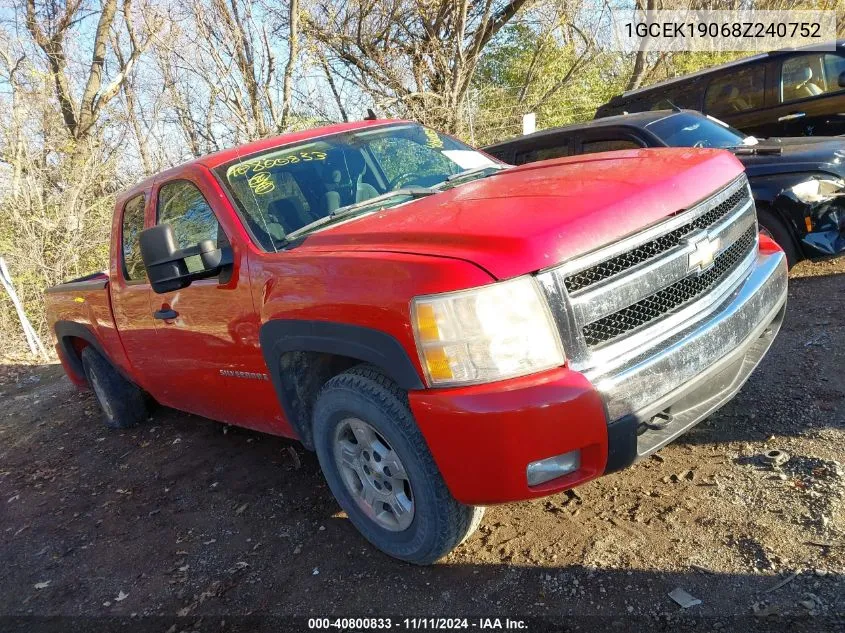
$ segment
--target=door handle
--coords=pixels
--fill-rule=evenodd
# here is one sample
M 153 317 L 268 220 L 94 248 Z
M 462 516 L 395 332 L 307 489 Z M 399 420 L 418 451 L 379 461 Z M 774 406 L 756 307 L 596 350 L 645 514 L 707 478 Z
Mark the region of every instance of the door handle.
M 174 319 L 179 315 L 176 311 L 170 308 L 163 308 L 153 313 L 154 319 L 167 320 Z
M 806 116 L 806 112 L 795 112 L 787 115 L 782 116 L 778 118 L 778 122 L 796 119 L 801 118 Z

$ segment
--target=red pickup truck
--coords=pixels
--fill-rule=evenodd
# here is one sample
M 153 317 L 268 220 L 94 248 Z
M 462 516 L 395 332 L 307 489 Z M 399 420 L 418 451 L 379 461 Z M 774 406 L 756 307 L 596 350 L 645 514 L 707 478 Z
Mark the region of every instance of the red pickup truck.
M 47 306 L 59 356 L 73 383 L 92 387 L 110 427 L 125 427 L 145 420 L 148 400 L 210 418 L 297 439 L 317 455 L 329 486 L 354 525 L 376 546 L 394 557 L 430 564 L 454 548 L 476 528 L 485 505 L 551 495 L 631 464 L 679 436 L 735 395 L 772 343 L 783 319 L 787 290 L 786 261 L 780 248 L 758 232 L 749 186 L 739 161 L 724 151 L 681 149 L 639 150 L 588 155 L 510 167 L 451 138 L 409 121 L 362 121 L 280 136 L 213 154 L 154 176 L 119 197 L 114 217 L 109 271 L 48 289 Z

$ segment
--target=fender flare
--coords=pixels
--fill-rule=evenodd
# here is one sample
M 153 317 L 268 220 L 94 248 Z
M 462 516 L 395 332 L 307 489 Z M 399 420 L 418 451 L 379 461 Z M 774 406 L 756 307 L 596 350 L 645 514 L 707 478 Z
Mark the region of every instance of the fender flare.
M 70 338 L 78 338 L 84 340 L 95 349 L 118 374 L 131 384 L 139 386 L 133 377 L 127 374 L 125 370 L 115 363 L 103 347 L 99 339 L 88 326 L 72 321 L 60 320 L 55 323 L 54 330 L 59 348 L 66 361 L 77 375 L 84 377 L 85 375 L 80 356 L 70 343 Z
M 95 334 L 86 326 L 72 321 L 60 320 L 55 323 L 54 328 L 57 342 L 64 357 L 75 373 L 81 376 L 85 376 L 80 357 L 70 342 L 70 338 L 77 338 L 85 340 L 91 346 L 113 366 L 115 365 L 109 358 Z
M 282 366 L 283 355 L 290 352 L 321 353 L 347 357 L 375 365 L 402 388 L 408 390 L 424 389 L 424 385 L 414 364 L 403 346 L 395 337 L 382 331 L 366 327 L 327 321 L 279 319 L 268 321 L 260 327 L 259 338 L 263 356 L 279 401 L 289 422 L 307 448 L 311 448 L 310 419 L 303 419 L 303 410 L 297 406 L 290 382 L 285 380 L 289 369 Z

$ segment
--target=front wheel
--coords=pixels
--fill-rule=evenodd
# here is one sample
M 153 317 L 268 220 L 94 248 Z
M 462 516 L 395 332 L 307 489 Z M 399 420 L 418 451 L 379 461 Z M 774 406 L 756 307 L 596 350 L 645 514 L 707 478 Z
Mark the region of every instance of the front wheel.
M 357 529 L 375 546 L 391 556 L 417 564 L 430 564 L 445 555 L 466 539 L 478 527 L 484 508 L 463 505 L 452 497 L 412 416 L 405 393 L 393 382 L 373 367 L 362 365 L 334 377 L 323 387 L 314 409 L 314 439 L 317 455 L 330 489 Z

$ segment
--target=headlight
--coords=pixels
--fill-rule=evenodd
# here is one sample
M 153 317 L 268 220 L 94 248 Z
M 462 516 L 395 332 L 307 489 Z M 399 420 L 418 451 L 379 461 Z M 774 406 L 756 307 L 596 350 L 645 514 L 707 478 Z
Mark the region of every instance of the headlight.
M 411 310 L 417 345 L 429 385 L 463 384 L 489 382 L 528 374 L 562 365 L 565 358 L 557 330 L 547 304 L 536 282 L 532 277 L 524 276 L 512 280 L 470 290 L 415 298 Z

